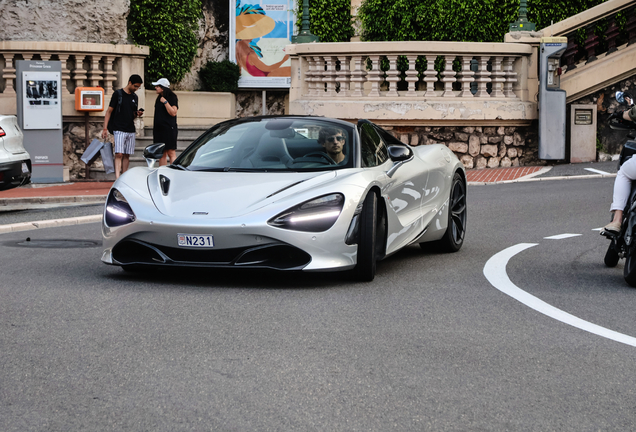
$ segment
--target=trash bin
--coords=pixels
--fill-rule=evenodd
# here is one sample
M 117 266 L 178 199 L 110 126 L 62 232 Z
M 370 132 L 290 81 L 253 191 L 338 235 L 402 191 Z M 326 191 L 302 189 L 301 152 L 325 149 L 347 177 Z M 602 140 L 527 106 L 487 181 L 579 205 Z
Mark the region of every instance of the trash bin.
M 572 104 L 570 107 L 570 163 L 596 162 L 596 157 L 597 118 L 597 105 Z

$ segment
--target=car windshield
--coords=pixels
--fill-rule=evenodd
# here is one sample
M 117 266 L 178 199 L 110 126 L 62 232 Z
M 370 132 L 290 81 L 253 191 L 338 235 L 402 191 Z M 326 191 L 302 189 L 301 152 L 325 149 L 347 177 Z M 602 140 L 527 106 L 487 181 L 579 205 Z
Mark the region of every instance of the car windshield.
M 354 127 L 324 120 L 312 118 L 256 118 L 254 121 L 238 122 L 229 122 L 212 129 L 198 139 L 176 159 L 175 166 L 198 171 L 300 171 L 334 170 L 353 166 L 352 148 Z

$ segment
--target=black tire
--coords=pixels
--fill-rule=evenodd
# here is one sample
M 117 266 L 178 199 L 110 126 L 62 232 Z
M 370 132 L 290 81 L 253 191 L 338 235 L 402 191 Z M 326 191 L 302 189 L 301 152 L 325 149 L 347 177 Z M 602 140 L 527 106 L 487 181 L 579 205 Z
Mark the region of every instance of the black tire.
M 625 262 L 624 271 L 624 278 L 627 283 L 632 287 L 636 287 L 636 250 L 632 246 L 627 254 Z
M 611 268 L 615 267 L 618 263 L 619 261 L 619 257 L 618 253 L 615 249 L 615 242 L 616 241 L 612 240 L 609 246 L 604 258 L 604 262 L 606 266 Z
M 448 224 L 447 229 L 443 237 L 435 245 L 444 252 L 456 252 L 460 250 L 463 244 L 466 231 L 467 210 L 466 197 L 466 185 L 462 177 L 459 173 L 455 173 L 451 187 L 449 202 L 448 217 Z M 421 244 L 423 249 L 428 249 L 427 244 Z
M 359 236 L 357 258 L 357 263 L 354 272 L 355 278 L 360 281 L 368 282 L 373 280 L 375 276 L 377 263 L 376 247 L 377 219 L 377 198 L 375 193 L 370 192 L 365 199 L 360 217 L 359 226 Z

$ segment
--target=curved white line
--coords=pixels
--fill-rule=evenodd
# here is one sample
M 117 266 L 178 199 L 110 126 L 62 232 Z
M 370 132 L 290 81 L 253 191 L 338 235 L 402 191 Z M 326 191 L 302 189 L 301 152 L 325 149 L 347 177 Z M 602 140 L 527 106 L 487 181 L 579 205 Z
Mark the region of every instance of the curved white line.
M 509 260 L 515 255 L 538 244 L 522 243 L 506 249 L 492 256 L 487 262 L 484 268 L 483 273 L 488 280 L 494 287 L 529 307 L 545 315 L 570 325 L 597 335 L 625 344 L 636 347 L 636 338 L 620 333 L 605 328 L 581 319 L 557 308 L 522 290 L 511 282 L 506 271 L 506 267 Z

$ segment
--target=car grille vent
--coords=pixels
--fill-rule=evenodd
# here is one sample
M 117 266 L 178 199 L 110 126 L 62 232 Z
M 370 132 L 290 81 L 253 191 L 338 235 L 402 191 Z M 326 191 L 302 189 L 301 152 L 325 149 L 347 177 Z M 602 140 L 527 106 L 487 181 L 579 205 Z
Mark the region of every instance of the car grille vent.
M 277 243 L 263 246 L 253 247 L 222 249 L 190 249 L 170 247 L 152 244 L 133 239 L 120 242 L 113 250 L 113 258 L 118 264 L 127 265 L 169 265 L 203 267 L 233 267 L 266 268 L 282 270 L 299 270 L 305 267 L 311 261 L 311 257 L 304 251 L 284 243 Z

